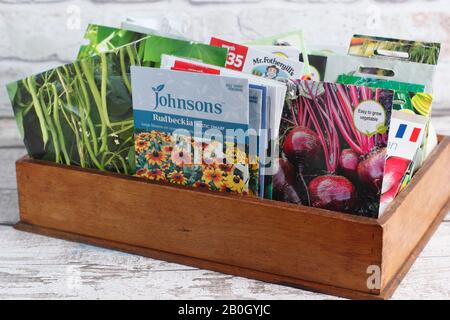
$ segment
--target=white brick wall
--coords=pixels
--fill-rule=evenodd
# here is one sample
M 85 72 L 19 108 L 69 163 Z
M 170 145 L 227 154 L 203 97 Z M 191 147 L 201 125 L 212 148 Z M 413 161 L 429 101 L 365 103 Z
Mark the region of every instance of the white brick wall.
M 186 36 L 198 40 L 207 40 L 211 34 L 235 40 L 244 40 L 296 29 L 304 29 L 307 42 L 313 44 L 347 45 L 350 37 L 353 33 L 364 33 L 415 39 L 423 39 L 443 42 L 443 47 L 439 68 L 436 78 L 436 108 L 450 107 L 450 90 L 446 89 L 450 81 L 450 7 L 445 0 L 426 1 L 378 0 L 277 0 L 273 1 L 243 0 L 130 0 L 0 0 L 0 117 L 11 116 L 11 108 L 5 94 L 4 83 L 21 78 L 31 73 L 36 73 L 65 62 L 71 61 L 76 55 L 84 30 L 89 22 L 99 23 L 116 26 L 127 16 L 153 18 L 168 23 Z

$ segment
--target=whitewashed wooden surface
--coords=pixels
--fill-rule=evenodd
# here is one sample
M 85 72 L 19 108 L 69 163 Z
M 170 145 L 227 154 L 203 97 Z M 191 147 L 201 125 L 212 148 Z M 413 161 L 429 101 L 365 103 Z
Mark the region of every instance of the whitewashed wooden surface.
M 447 87 L 450 73 L 450 9 L 445 1 L 395 1 L 393 6 L 389 1 L 309 0 L 288 1 L 226 0 L 157 1 L 139 0 L 130 5 L 118 0 L 41 0 L 0 0 L 0 85 L 70 60 L 75 56 L 85 24 L 91 21 L 115 25 L 127 15 L 152 17 L 161 22 L 168 21 L 170 29 L 181 31 L 187 36 L 201 40 L 212 34 L 239 40 L 295 29 L 305 29 L 310 43 L 345 44 L 352 32 L 370 33 L 411 38 L 424 38 L 443 42 L 442 60 L 436 79 L 437 102 L 434 108 L 433 121 L 439 133 L 450 135 L 450 92 Z M 25 153 L 3 87 L 0 91 L 0 299 L 38 298 L 51 299 L 105 299 L 109 298 L 144 299 L 335 299 L 333 297 L 241 278 L 65 241 L 19 232 L 12 228 L 18 217 L 14 161 Z M 416 262 L 394 295 L 393 299 L 450 299 L 450 213 Z

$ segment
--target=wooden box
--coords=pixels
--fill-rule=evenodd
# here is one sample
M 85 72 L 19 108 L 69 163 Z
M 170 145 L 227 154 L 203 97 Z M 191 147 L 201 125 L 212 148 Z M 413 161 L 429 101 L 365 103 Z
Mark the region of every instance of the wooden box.
M 351 298 L 386 298 L 390 297 L 449 209 L 450 189 L 450 137 L 441 138 L 439 145 L 424 165 L 413 178 L 410 186 L 400 194 L 384 215 L 378 220 L 279 202 L 210 192 L 149 182 L 134 177 L 64 166 L 25 158 L 18 160 L 16 165 L 19 197 L 20 219 L 17 229 L 86 243 L 240 276 Z

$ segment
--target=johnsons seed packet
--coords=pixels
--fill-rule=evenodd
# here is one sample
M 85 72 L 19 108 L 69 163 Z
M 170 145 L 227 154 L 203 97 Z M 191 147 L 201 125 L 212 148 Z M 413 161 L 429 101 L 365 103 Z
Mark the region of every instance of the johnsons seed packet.
M 249 80 L 215 75 L 141 67 L 132 67 L 131 72 L 133 95 L 136 161 L 137 175 L 151 180 L 166 181 L 180 185 L 198 187 L 216 191 L 243 193 L 249 193 L 249 168 L 247 137 L 249 126 Z M 255 195 L 258 190 L 250 190 Z M 259 167 L 255 164 L 256 173 Z

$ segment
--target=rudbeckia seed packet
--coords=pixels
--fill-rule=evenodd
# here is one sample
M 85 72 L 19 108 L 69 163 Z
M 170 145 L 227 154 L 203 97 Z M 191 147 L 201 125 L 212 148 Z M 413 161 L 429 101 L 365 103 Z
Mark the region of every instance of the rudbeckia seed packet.
M 210 190 L 243 193 L 249 193 L 249 182 L 248 141 L 247 134 L 249 127 L 249 84 L 247 79 L 243 79 L 206 74 L 142 67 L 132 67 L 131 72 L 133 88 L 133 102 L 137 175 L 151 180 L 166 181 L 180 185 L 205 188 Z
M 226 49 L 156 36 L 149 36 L 124 46 L 120 45 L 137 37 L 119 29 L 90 26 L 88 32 L 91 43 L 87 45 L 90 49 L 81 50 L 80 55 L 85 57 L 71 64 L 66 65 L 8 84 L 7 89 L 19 129 L 30 157 L 65 164 L 129 174 L 133 174 L 135 170 L 133 134 L 133 117 L 131 93 L 130 65 L 159 65 L 161 53 L 175 53 L 201 60 L 214 65 L 224 66 L 227 53 Z M 110 50 L 117 45 L 120 47 Z M 99 52 L 98 55 L 88 56 Z
M 287 102 L 283 114 L 280 130 L 280 155 L 278 171 L 273 175 L 273 199 L 299 204 L 375 218 L 379 216 L 380 199 L 385 167 L 386 152 L 391 118 L 393 91 L 384 89 L 377 89 L 332 83 L 297 80 L 289 85 Z

